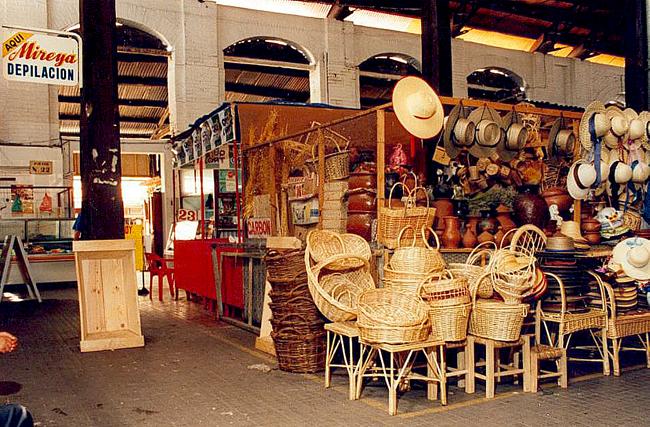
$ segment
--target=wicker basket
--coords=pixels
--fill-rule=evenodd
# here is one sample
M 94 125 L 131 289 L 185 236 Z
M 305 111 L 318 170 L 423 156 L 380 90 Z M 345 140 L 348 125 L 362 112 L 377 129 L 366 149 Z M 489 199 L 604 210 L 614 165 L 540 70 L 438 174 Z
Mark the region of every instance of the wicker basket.
M 427 207 L 421 207 L 416 205 L 416 193 L 421 187 L 409 191 L 405 184 L 399 182 L 393 185 L 389 194 L 388 206 L 381 206 L 378 213 L 377 240 L 389 249 L 395 249 L 398 245 L 398 238 L 400 231 L 406 227 L 410 226 L 415 230 L 419 230 L 423 227 L 431 227 L 435 214 L 435 209 L 429 207 L 429 200 L 427 196 Z M 403 207 L 392 207 L 392 197 L 394 189 L 400 184 L 404 189 L 406 195 L 406 202 Z
M 344 254 L 358 255 L 367 260 L 370 260 L 371 252 L 368 242 L 360 236 L 348 233 L 342 234 L 327 230 L 312 230 L 307 236 L 307 241 L 309 249 L 309 254 L 316 263 L 335 255 Z M 344 258 L 339 261 L 330 264 L 327 269 L 334 270 L 344 270 L 352 268 L 357 268 L 363 266 L 363 261 L 355 258 Z
M 468 303 L 464 304 L 438 307 L 429 305 L 428 312 L 431 325 L 431 339 L 437 341 L 445 341 L 450 342 L 457 341 L 461 341 L 465 339 L 467 335 L 468 325 L 472 304 Z
M 435 232 L 429 231 L 435 237 L 436 245 L 435 249 L 428 244 L 426 233 L 427 230 L 424 226 L 421 230 L 421 236 L 425 246 L 423 247 L 416 246 L 417 235 L 410 225 L 401 230 L 398 236 L 398 246 L 395 251 L 389 262 L 390 267 L 395 270 L 416 273 L 426 273 L 444 270 L 445 262 L 439 251 L 440 245 L 438 238 Z M 410 246 L 402 246 L 401 241 L 406 230 L 413 230 L 413 238 Z
M 308 286 L 314 302 L 323 315 L 332 322 L 354 320 L 357 316 L 357 303 L 358 297 L 363 290 L 376 288 L 370 272 L 369 262 L 360 256 L 343 254 L 332 256 L 312 267 L 309 252 L 309 245 L 305 255 L 305 264 L 307 268 Z M 343 260 L 348 257 L 353 257 L 364 262 L 360 268 L 334 272 L 327 272 L 329 265 Z
M 623 224 L 633 231 L 638 231 L 641 225 L 642 219 L 640 214 L 636 212 L 631 210 L 626 210 L 623 215 Z
M 471 300 L 470 294 L 466 278 L 462 277 L 456 277 L 449 271 L 445 271 L 444 273 L 431 275 L 422 281 L 418 286 L 416 293 L 422 300 L 430 306 L 442 307 L 469 304 Z
M 296 275 L 304 271 L 304 250 L 270 250 L 265 257 L 264 260 L 267 270 L 268 277 L 270 281 L 290 281 L 295 279 Z
M 519 340 L 524 319 L 527 314 L 529 306 L 526 304 L 513 305 L 493 300 L 479 300 L 474 302 L 470 317 L 469 332 L 473 335 L 498 341 L 514 341 Z
M 276 357 L 277 357 L 279 369 L 287 372 L 304 373 L 314 373 L 324 370 L 326 352 L 325 335 L 325 331 L 301 336 L 287 328 L 283 333 L 272 333 L 271 336 L 274 342 Z
M 348 178 L 350 165 L 350 151 L 348 150 L 349 140 L 344 138 L 345 145 L 342 149 L 336 139 L 331 136 L 324 136 L 323 138 L 325 142 L 329 141 L 333 142 L 336 148 L 334 152 L 325 155 L 325 161 L 324 165 L 325 175 L 325 180 L 328 181 L 340 180 Z M 308 162 L 313 169 L 317 169 L 318 162 L 315 151 L 319 144 L 315 143 L 311 147 L 312 153 L 312 159 Z
M 394 344 L 418 342 L 428 339 L 430 332 L 430 327 L 426 305 L 415 296 L 406 293 L 384 289 L 376 289 L 363 292 L 359 299 L 359 317 L 357 322 L 361 340 L 370 343 L 381 343 Z
M 385 264 L 383 271 L 383 284 L 384 288 L 389 288 L 397 291 L 401 291 L 413 294 L 415 294 L 420 283 L 429 276 L 430 273 L 414 273 L 395 270 L 386 265 Z

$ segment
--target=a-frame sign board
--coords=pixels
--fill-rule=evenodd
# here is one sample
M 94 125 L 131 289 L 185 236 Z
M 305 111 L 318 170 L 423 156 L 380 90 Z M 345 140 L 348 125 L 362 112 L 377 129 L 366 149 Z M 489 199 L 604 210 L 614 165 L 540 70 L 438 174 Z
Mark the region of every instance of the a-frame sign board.
M 42 302 L 40 294 L 30 266 L 28 258 L 23 246 L 22 240 L 19 236 L 11 235 L 6 235 L 4 241 L 2 251 L 0 254 L 0 266 L 2 269 L 2 274 L 0 277 L 0 303 L 2 299 L 4 287 L 8 281 L 12 262 L 12 248 L 15 254 L 17 263 L 22 277 L 31 298 L 36 298 L 39 303 Z

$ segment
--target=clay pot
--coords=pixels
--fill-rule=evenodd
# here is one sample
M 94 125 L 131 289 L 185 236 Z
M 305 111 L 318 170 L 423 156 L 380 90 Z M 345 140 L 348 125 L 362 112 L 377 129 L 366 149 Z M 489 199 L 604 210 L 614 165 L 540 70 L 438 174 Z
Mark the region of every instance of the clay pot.
M 478 243 L 478 241 L 475 230 L 476 230 L 475 224 L 473 228 L 469 222 L 466 225 L 465 233 L 463 234 L 462 243 L 463 248 L 474 248 Z
M 496 218 L 499 223 L 503 229 L 504 233 L 506 233 L 512 229 L 516 228 L 517 226 L 513 220 L 512 221 L 511 215 L 512 211 L 505 205 L 502 204 L 497 207 L 496 211 L 497 213 Z
M 467 228 L 471 229 L 473 233 L 477 236 L 478 236 L 477 226 L 481 218 L 481 217 L 476 215 L 472 215 L 467 217 L 466 228 Z
M 444 231 L 441 238 L 443 247 L 448 248 L 458 248 L 462 239 L 460 232 L 460 221 L 458 217 L 452 216 L 443 216 L 444 224 Z
M 493 234 L 495 233 L 499 224 L 498 220 L 496 218 L 496 212 L 492 209 L 481 210 L 481 220 L 478 225 L 478 230 L 479 234 L 486 231 Z
M 436 209 L 435 217 L 433 226 L 436 231 L 440 231 L 444 230 L 445 226 L 442 217 L 449 216 L 453 215 L 453 204 L 449 198 L 439 198 L 431 202 L 431 207 Z
M 348 181 L 348 187 L 350 191 L 358 189 L 364 189 L 375 190 L 377 185 L 376 182 L 376 175 L 373 173 L 358 172 L 350 174 Z
M 348 214 L 347 225 L 346 229 L 348 233 L 356 234 L 362 237 L 368 241 L 372 241 L 372 222 L 375 216 L 374 214 L 364 213 L 360 213 L 358 214 Z
M 600 232 L 584 232 L 583 236 L 589 243 L 590 244 L 595 245 L 600 243 L 601 241 L 601 236 Z
M 348 198 L 348 211 L 361 212 L 376 212 L 376 200 L 375 193 L 371 192 L 355 192 L 357 193 L 350 194 Z
M 583 232 L 599 232 L 601 229 L 601 223 L 597 220 L 593 218 L 589 218 L 587 219 L 583 219 L 581 223 L 581 228 Z
M 538 194 L 538 188 L 535 186 L 524 187 L 524 191 L 516 197 L 513 203 L 513 215 L 515 222 L 519 227 L 527 224 L 531 224 L 536 226 L 543 230 L 545 229 L 550 217 L 548 206 L 544 198 Z
M 478 237 L 478 242 L 481 243 L 490 242 L 494 242 L 495 240 L 495 236 L 490 233 L 486 231 L 483 231 Z
M 551 187 L 543 192 L 541 195 L 544 199 L 549 207 L 553 204 L 557 205 L 560 213 L 568 212 L 573 204 L 573 199 L 565 188 L 557 187 Z

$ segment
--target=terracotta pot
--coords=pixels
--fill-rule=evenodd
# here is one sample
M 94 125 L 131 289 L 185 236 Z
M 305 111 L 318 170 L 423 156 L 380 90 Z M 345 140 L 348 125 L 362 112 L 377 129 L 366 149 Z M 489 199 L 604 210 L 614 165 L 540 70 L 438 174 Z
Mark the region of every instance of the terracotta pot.
M 530 224 L 534 225 L 544 230 L 550 218 L 548 206 L 544 198 L 538 194 L 538 187 L 530 186 L 525 188 L 523 193 L 518 195 L 513 202 L 513 216 L 516 224 L 519 226 Z
M 599 221 L 593 218 L 590 218 L 582 220 L 581 224 L 581 228 L 583 232 L 599 232 L 601 228 L 601 225 Z
M 375 216 L 374 214 L 364 213 L 358 214 L 348 214 L 347 225 L 346 229 L 348 233 L 356 234 L 362 237 L 368 241 L 372 240 L 372 222 Z
M 448 248 L 458 248 L 462 239 L 460 232 L 460 221 L 458 217 L 452 216 L 444 216 L 443 218 L 445 227 L 442 235 L 441 242 L 443 247 Z
M 442 217 L 449 216 L 453 215 L 453 204 L 449 198 L 439 198 L 431 202 L 431 207 L 436 208 L 436 212 L 433 226 L 435 230 L 444 230 L 445 226 Z
M 468 224 L 466 227 L 465 233 L 463 235 L 462 242 L 462 246 L 465 248 L 473 248 L 478 244 L 478 240 L 475 231 L 475 226 L 474 229 Z
M 484 231 L 477 238 L 479 243 L 492 242 L 496 241 L 495 240 L 495 236 L 490 233 L 486 231 Z
M 357 192 L 359 193 L 350 194 L 348 198 L 348 211 L 363 212 L 376 212 L 376 200 L 375 193 L 369 192 Z
M 466 228 L 467 228 L 471 229 L 473 233 L 477 236 L 478 234 L 477 227 L 481 217 L 477 215 L 471 215 L 467 217 Z
M 595 244 L 599 244 L 601 241 L 601 236 L 600 232 L 584 232 L 583 236 L 589 243 L 595 245 Z
M 496 212 L 492 209 L 487 209 L 485 210 L 481 210 L 481 219 L 478 225 L 478 232 L 479 234 L 485 231 L 490 232 L 488 233 L 494 234 L 496 231 L 499 224 L 498 220 L 496 218 Z
M 350 174 L 348 181 L 348 187 L 350 191 L 358 189 L 363 189 L 376 190 L 377 183 L 376 182 L 376 175 L 373 173 L 366 173 L 361 172 Z
M 497 207 L 496 211 L 497 213 L 496 217 L 504 232 L 505 233 L 514 228 L 518 227 L 512 219 L 511 216 L 512 211 L 505 205 L 502 204 Z
M 564 213 L 569 211 L 573 204 L 573 200 L 565 188 L 557 187 L 553 187 L 544 191 L 541 195 L 549 207 L 553 204 L 557 204 L 560 213 Z

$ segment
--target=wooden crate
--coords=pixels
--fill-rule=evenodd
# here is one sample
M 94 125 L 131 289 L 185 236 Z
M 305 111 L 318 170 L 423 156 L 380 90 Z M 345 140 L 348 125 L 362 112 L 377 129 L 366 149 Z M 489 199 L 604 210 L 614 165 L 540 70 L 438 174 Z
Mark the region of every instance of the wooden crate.
M 98 240 L 96 241 L 77 241 L 73 243 L 76 267 L 80 308 L 81 336 L 80 346 L 82 352 L 111 350 L 144 346 L 144 339 L 142 335 L 137 297 L 137 282 L 135 266 L 135 246 L 133 240 Z

